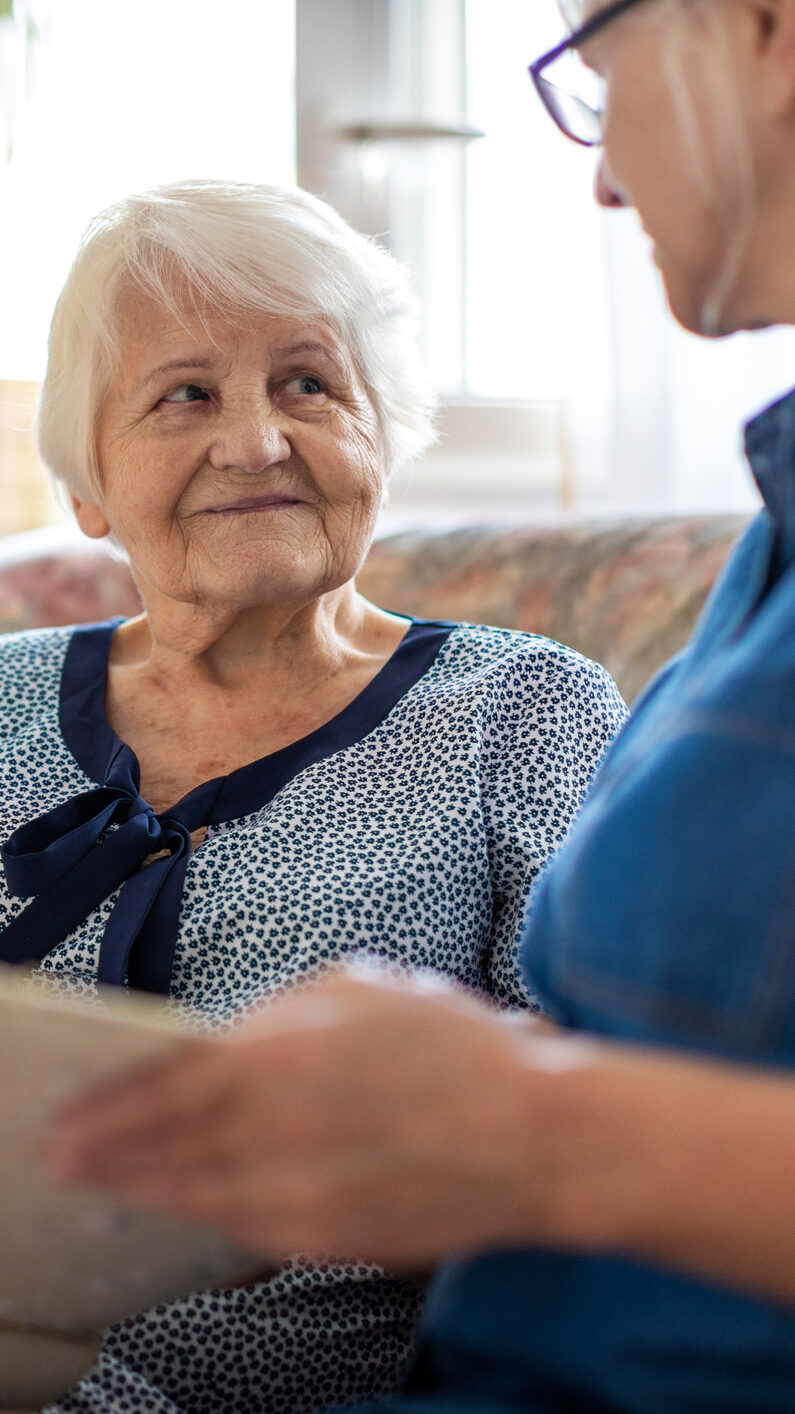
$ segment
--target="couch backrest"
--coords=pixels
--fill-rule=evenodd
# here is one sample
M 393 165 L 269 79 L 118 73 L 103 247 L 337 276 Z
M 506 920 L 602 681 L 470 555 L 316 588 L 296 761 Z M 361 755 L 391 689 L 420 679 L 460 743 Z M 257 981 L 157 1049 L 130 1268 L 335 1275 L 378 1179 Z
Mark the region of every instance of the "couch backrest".
M 736 514 L 578 522 L 554 526 L 489 526 L 450 530 L 412 530 L 376 541 L 357 582 L 363 593 L 386 609 L 425 617 L 483 622 L 542 634 L 564 642 L 606 665 L 630 701 L 655 670 L 686 642 L 702 604 L 746 518 Z M 93 620 L 137 613 L 140 605 L 127 565 L 69 529 L 27 533 L 0 542 L 0 631 Z
M 413 531 L 376 542 L 359 581 L 362 591 L 383 607 L 424 616 L 471 620 L 535 632 L 563 642 L 606 665 L 628 701 L 632 700 L 656 670 L 686 643 L 703 604 L 735 540 L 747 524 L 747 516 L 711 515 L 580 522 L 544 527 L 478 527 L 445 532 Z

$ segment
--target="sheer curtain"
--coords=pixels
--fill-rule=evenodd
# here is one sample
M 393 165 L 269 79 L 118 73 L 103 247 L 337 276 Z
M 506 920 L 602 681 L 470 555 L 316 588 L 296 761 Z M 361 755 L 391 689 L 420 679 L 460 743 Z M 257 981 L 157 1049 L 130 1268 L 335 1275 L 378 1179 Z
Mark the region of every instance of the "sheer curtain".
M 555 0 L 298 0 L 300 61 L 316 56 L 304 98 L 305 128 L 318 136 L 309 184 L 359 223 L 373 194 L 373 230 L 411 264 L 429 312 L 427 347 L 441 394 L 454 406 L 448 440 L 414 479 L 415 487 L 432 487 L 435 508 L 463 515 L 467 476 L 472 514 L 492 509 L 601 511 L 751 508 L 757 499 L 740 454 L 740 422 L 795 381 L 795 334 L 775 330 L 708 345 L 678 329 L 668 315 L 646 242 L 632 213 L 603 213 L 592 200 L 594 155 L 565 141 L 542 112 L 526 75 L 527 62 L 559 38 L 563 29 Z M 82 226 L 100 206 L 141 185 L 195 174 L 291 182 L 295 173 L 295 0 L 139 0 L 128 6 L 101 0 L 25 0 L 48 18 L 27 105 L 14 113 L 14 158 L 0 161 L 0 377 L 33 386 L 43 370 L 48 317 Z M 376 119 L 464 120 L 486 136 L 469 141 L 354 141 L 343 130 Z M 426 513 L 409 489 L 403 516 Z M 476 484 L 488 459 L 494 477 L 481 493 Z M 17 435 L 13 408 L 7 436 Z
M 46 41 L 37 57 L 36 81 L 23 111 L 15 115 L 13 158 L 0 164 L 0 379 L 35 379 L 42 375 L 49 315 L 83 227 L 102 206 L 140 187 L 191 176 L 285 182 L 294 181 L 294 4 L 289 0 L 137 0 L 132 4 L 108 0 L 49 0 Z
M 52 307 L 85 224 L 103 206 L 143 186 L 188 177 L 215 177 L 292 183 L 294 179 L 294 0 L 150 0 L 15 0 L 13 15 L 0 34 L 0 230 L 0 534 L 32 527 L 61 515 L 33 448 L 32 419 L 46 358 L 46 338 Z M 23 43 L 34 24 L 40 42 Z
M 443 440 L 392 499 L 392 524 L 426 517 L 448 518 L 704 510 L 751 510 L 758 497 L 742 458 L 740 424 L 795 380 L 795 334 L 778 331 L 738 337 L 709 345 L 677 328 L 666 308 L 659 276 L 634 212 L 602 212 L 593 199 L 595 154 L 565 140 L 543 111 L 527 75 L 527 63 L 559 40 L 564 30 L 556 0 L 298 0 L 298 177 L 410 265 L 425 311 L 425 354 L 444 404 Z
M 525 64 L 562 36 L 557 5 L 523 0 L 466 0 L 469 104 L 488 134 L 468 155 L 469 329 L 468 379 L 471 391 L 492 394 L 502 391 L 561 398 L 570 446 L 573 499 L 578 509 L 651 511 L 752 508 L 759 501 L 741 454 L 740 423 L 795 380 L 795 333 L 771 330 L 710 343 L 685 333 L 670 318 L 648 243 L 633 212 L 599 212 L 591 196 L 595 156 L 565 141 L 542 112 L 526 80 Z

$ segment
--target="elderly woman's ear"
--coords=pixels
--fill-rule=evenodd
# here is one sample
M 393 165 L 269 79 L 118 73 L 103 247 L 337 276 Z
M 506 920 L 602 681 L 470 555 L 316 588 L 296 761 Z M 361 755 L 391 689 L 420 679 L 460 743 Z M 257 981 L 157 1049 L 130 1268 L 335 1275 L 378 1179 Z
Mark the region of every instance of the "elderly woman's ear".
M 111 528 L 103 511 L 96 503 L 88 500 L 82 500 L 73 494 L 70 494 L 70 500 L 75 517 L 82 532 L 90 538 L 102 538 L 109 534 Z

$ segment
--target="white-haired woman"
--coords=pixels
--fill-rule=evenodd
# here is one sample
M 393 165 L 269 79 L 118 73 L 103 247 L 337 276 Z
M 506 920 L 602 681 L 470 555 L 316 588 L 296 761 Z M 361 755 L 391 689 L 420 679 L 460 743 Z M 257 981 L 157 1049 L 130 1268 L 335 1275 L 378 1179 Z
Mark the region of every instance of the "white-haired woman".
M 188 1187 L 177 1207 L 237 1227 L 272 1252 L 284 1242 L 340 1246 L 399 1263 L 491 1248 L 514 1249 L 445 1268 L 431 1294 L 424 1340 L 404 1397 L 378 1405 L 380 1411 L 524 1410 L 536 1414 L 787 1414 L 795 1408 L 795 855 L 795 392 L 748 425 L 745 445 L 766 506 L 740 542 L 689 647 L 651 686 L 609 759 L 569 840 L 545 876 L 524 942 L 525 975 L 559 1023 L 593 1037 L 537 1040 L 475 1004 L 344 976 L 318 989 L 328 1018 L 308 1039 L 289 1035 L 292 1078 L 301 1080 L 301 1162 L 311 1155 L 316 1191 L 279 1199 L 277 1181 L 300 1162 L 279 1099 L 267 1090 L 290 1030 L 310 1017 L 310 995 L 284 999 L 274 1030 L 242 1034 L 236 1064 L 213 1048 L 85 1111 L 60 1155 L 73 1169 L 165 1206 L 181 1178 Z M 649 233 L 673 311 L 690 330 L 712 335 L 795 320 L 795 0 L 602 0 L 565 9 L 582 27 L 531 69 L 552 117 L 576 141 L 605 144 L 596 189 L 605 206 L 635 205 Z M 186 1175 L 178 1148 L 199 1132 L 215 1085 L 240 1115 L 270 1130 L 273 1152 L 246 1172 L 244 1129 L 203 1146 L 207 1167 Z M 605 79 L 604 115 L 556 85 L 555 60 L 570 50 Z M 360 1120 L 341 1138 L 334 1125 L 353 1095 Z M 262 1076 L 256 1093 L 242 1099 L 241 1074 Z M 370 1163 L 357 1182 L 351 1157 L 364 1151 Z
M 136 195 L 100 215 L 90 227 L 56 308 L 39 419 L 43 458 L 65 485 L 84 533 L 113 536 L 128 554 L 145 610 L 131 621 L 21 634 L 0 643 L 0 960 L 37 962 L 52 984 L 92 992 L 98 980 L 167 995 L 199 1028 L 225 1030 L 274 992 L 364 947 L 405 966 L 436 969 L 511 1005 L 528 1002 L 516 970 L 515 947 L 531 881 L 562 836 L 624 711 L 604 671 L 555 644 L 502 630 L 407 620 L 367 603 L 353 583 L 371 541 L 387 477 L 430 442 L 432 402 L 416 359 L 413 306 L 399 266 L 322 203 L 299 191 L 196 181 Z M 269 1281 L 240 1290 L 199 1294 L 110 1331 L 98 1366 L 63 1407 L 212 1410 L 301 1410 L 390 1388 L 409 1351 L 418 1289 L 355 1262 L 312 1269 L 296 1259 Z

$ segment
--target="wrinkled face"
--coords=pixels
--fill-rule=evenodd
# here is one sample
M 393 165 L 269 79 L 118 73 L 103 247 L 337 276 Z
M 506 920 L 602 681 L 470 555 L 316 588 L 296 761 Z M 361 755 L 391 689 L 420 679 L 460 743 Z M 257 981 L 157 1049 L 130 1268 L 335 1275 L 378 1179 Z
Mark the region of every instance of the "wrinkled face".
M 597 198 L 605 205 L 632 205 L 654 244 L 654 257 L 662 274 L 672 312 L 686 328 L 705 333 L 705 315 L 722 272 L 730 245 L 731 218 L 723 195 L 715 117 L 704 80 L 704 52 L 695 53 L 686 40 L 676 56 L 676 74 L 671 73 L 672 45 L 679 45 L 651 13 L 651 0 L 608 24 L 583 46 L 582 58 L 605 77 L 607 90 L 603 152 L 596 183 Z M 675 13 L 666 22 L 669 27 L 681 23 Z M 604 6 L 590 5 L 586 17 Z M 723 309 L 731 324 L 732 313 Z
M 146 604 L 149 590 L 188 604 L 248 607 L 271 603 L 302 604 L 348 581 L 358 569 L 370 543 L 383 495 L 384 478 L 377 421 L 349 352 L 328 325 L 275 317 L 199 318 L 188 300 L 179 320 L 139 293 L 127 292 L 119 305 L 122 356 L 100 415 L 96 444 L 102 492 L 77 507 L 79 521 L 88 535 L 113 531 L 128 553 Z

